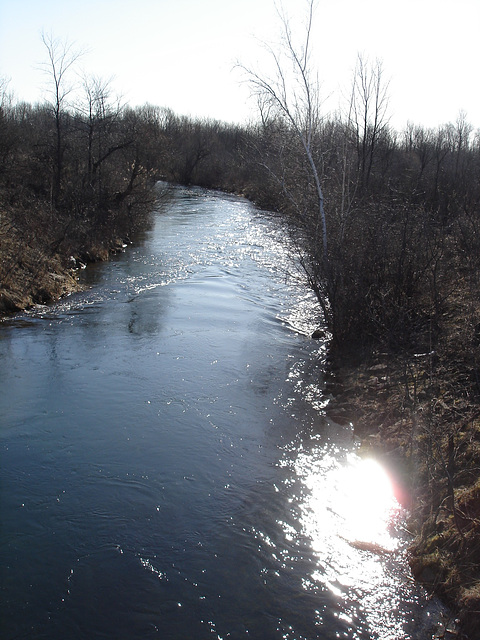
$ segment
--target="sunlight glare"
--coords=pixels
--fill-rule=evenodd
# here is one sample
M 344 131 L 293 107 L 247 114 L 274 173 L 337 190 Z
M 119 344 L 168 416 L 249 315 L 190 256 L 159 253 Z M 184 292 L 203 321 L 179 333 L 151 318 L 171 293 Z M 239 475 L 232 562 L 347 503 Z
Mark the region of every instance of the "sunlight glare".
M 369 543 L 392 549 L 395 543 L 388 530 L 393 518 L 398 513 L 399 505 L 395 498 L 392 483 L 384 468 L 374 459 L 362 459 L 355 455 L 349 457 L 347 464 L 340 465 L 333 459 L 326 459 L 329 469 L 310 469 L 310 473 L 304 477 L 304 481 L 310 492 L 310 498 L 305 506 L 306 525 L 315 547 L 316 542 L 322 544 L 321 540 L 325 534 L 334 535 L 357 547 Z
M 392 483 L 384 468 L 376 461 L 372 459 L 360 459 L 340 470 L 338 480 L 337 510 L 345 523 L 344 536 L 349 540 L 377 543 L 384 543 L 393 514 L 398 511 L 398 504 L 395 499 Z
M 302 451 L 296 459 L 295 469 L 304 486 L 300 502 L 302 534 L 309 538 L 318 562 L 311 575 L 311 579 L 325 588 L 337 598 L 341 613 L 351 617 L 353 605 L 360 603 L 366 620 L 371 630 L 383 630 L 384 638 L 397 638 L 401 632 L 401 624 L 391 614 L 398 606 L 400 583 L 388 567 L 400 545 L 395 529 L 401 518 L 402 510 L 395 497 L 393 484 L 386 470 L 376 460 L 360 458 L 356 453 L 346 455 L 342 461 L 338 451 L 329 452 L 320 446 L 317 450 Z

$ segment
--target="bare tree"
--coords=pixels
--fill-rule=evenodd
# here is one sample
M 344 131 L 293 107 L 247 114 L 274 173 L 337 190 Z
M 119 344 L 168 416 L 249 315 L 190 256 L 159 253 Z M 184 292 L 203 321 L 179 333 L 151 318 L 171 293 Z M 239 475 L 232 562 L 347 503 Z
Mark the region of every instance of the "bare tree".
M 308 0 L 307 18 L 302 43 L 296 45 L 288 17 L 282 9 L 278 9 L 282 32 L 282 47 L 278 52 L 270 46 L 267 47 L 273 66 L 273 75 L 269 77 L 242 65 L 239 66 L 247 73 L 247 78 L 261 108 L 261 114 L 264 119 L 266 114 L 278 117 L 286 121 L 293 130 L 301 144 L 314 182 L 318 205 L 318 209 L 314 225 L 314 242 L 319 243 L 321 237 L 323 261 L 326 267 L 328 261 L 327 226 L 324 205 L 324 195 L 313 151 L 314 141 L 321 125 L 319 87 L 318 78 L 311 65 L 311 42 L 315 0 Z
M 7 108 L 11 108 L 13 101 L 13 94 L 9 89 L 10 79 L 2 76 L 0 76 L 0 110 L 3 110 Z
M 13 115 L 13 95 L 9 90 L 9 79 L 0 76 L 0 175 L 4 172 L 9 164 L 9 157 L 15 143 L 15 136 L 11 122 Z
M 373 65 L 363 56 L 359 54 L 354 74 L 350 112 L 350 117 L 356 139 L 359 166 L 362 187 L 367 188 L 369 183 L 373 164 L 378 143 L 382 135 L 388 127 L 388 91 L 389 83 L 384 81 L 383 63 L 377 59 Z
M 102 166 L 114 153 L 127 147 L 133 143 L 131 137 L 125 138 L 122 131 L 121 120 L 126 108 L 122 103 L 121 98 L 112 96 L 111 80 L 106 80 L 95 76 L 83 78 L 83 99 L 77 108 L 86 128 L 87 136 L 87 183 L 92 190 L 97 192 L 98 199 L 101 200 L 103 183 Z
M 52 199 L 52 204 L 58 204 L 61 187 L 63 168 L 63 156 L 64 152 L 63 133 L 64 116 L 67 108 L 67 99 L 74 87 L 69 79 L 69 73 L 76 62 L 83 55 L 82 51 L 75 49 L 73 45 L 65 41 L 62 41 L 50 34 L 42 33 L 42 41 L 47 51 L 47 61 L 40 66 L 49 78 L 49 90 L 50 98 L 49 103 L 54 117 L 55 127 L 55 146 L 53 164 Z

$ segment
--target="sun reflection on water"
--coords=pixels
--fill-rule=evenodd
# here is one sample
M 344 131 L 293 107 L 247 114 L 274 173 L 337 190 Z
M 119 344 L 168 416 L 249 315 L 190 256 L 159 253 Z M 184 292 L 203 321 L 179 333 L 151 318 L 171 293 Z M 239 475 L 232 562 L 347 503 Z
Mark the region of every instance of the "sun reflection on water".
M 299 452 L 294 465 L 297 477 L 301 480 L 302 492 L 300 499 L 300 525 L 302 534 L 309 539 L 316 559 L 315 567 L 305 585 L 306 589 L 326 588 L 338 601 L 338 618 L 350 627 L 349 638 L 363 638 L 366 624 L 370 633 L 385 640 L 399 640 L 404 632 L 401 617 L 398 613 L 402 579 L 398 571 L 392 571 L 392 562 L 399 562 L 400 546 L 397 529 L 401 518 L 401 508 L 395 497 L 393 484 L 384 468 L 373 459 L 364 459 L 353 453 L 342 458 L 338 451 L 328 453 L 320 447 L 316 452 Z
M 299 459 L 299 470 L 310 493 L 304 512 L 304 525 L 312 539 L 314 545 L 322 540 L 322 533 L 325 529 L 325 512 L 330 515 L 327 517 L 329 536 L 335 534 L 341 539 L 353 543 L 369 543 L 378 545 L 393 551 L 397 541 L 388 533 L 393 517 L 398 514 L 399 506 L 395 498 L 392 484 L 386 472 L 379 463 L 372 459 L 362 459 L 352 455 L 343 466 L 331 457 L 324 458 L 319 469 L 307 469 Z M 321 513 L 322 525 L 317 519 Z

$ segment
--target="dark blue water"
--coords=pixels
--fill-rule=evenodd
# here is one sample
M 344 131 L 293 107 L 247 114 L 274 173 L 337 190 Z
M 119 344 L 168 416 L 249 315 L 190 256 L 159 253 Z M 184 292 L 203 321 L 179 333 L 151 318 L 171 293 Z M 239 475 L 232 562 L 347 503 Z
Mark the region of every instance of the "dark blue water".
M 315 303 L 304 287 L 275 222 L 239 198 L 197 190 L 171 189 L 158 206 L 151 231 L 110 263 L 87 268 L 80 276 L 88 289 L 49 307 L 41 307 L 0 324 L 0 496 L 1 638 L 41 639 L 323 638 L 425 639 L 440 610 L 411 582 L 406 565 L 401 512 L 379 470 L 365 467 L 356 454 L 352 429 L 327 422 L 323 414 L 322 369 L 326 346 L 308 337 L 320 321 Z M 356 548 L 350 543 L 358 539 L 372 539 L 389 550 L 382 557 Z

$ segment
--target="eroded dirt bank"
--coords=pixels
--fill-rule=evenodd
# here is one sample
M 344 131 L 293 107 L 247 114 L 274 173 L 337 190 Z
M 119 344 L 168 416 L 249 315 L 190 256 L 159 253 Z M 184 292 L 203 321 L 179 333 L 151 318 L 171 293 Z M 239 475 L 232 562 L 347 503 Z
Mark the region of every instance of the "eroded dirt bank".
M 44 304 L 55 301 L 66 295 L 77 291 L 81 288 L 76 277 L 77 270 L 90 262 L 104 261 L 123 248 L 123 241 L 119 239 L 111 242 L 108 248 L 101 246 L 90 248 L 88 253 L 84 253 L 79 257 L 62 258 L 59 254 L 48 255 L 38 247 L 30 246 L 11 237 L 7 245 L 2 247 L 3 276 L 0 282 L 0 317 L 27 309 L 36 304 Z

